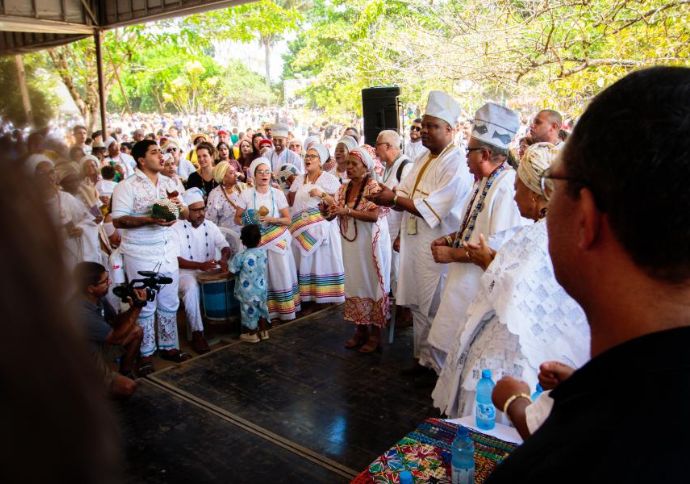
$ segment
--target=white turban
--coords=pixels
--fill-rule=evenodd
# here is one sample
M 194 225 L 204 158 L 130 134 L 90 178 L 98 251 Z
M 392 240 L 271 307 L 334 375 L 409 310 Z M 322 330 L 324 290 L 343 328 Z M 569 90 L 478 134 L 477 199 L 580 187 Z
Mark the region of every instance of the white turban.
M 317 152 L 319 156 L 321 165 L 325 164 L 329 159 L 330 158 L 330 154 L 328 149 L 325 145 L 321 144 L 313 144 L 309 149 L 313 150 Z
M 375 163 L 371 157 L 367 150 L 361 147 L 357 147 L 349 151 L 349 156 L 354 157 L 360 160 L 364 164 L 370 174 L 374 171 Z
M 197 187 L 192 187 L 184 192 L 182 196 L 183 201 L 187 206 L 191 206 L 192 204 L 200 202 L 204 203 L 203 192 Z
M 344 144 L 348 151 L 348 152 L 357 147 L 358 147 L 358 144 L 356 140 L 352 136 L 346 135 L 345 134 L 338 142 L 336 146 L 340 144 Z
M 544 171 L 553 164 L 559 152 L 558 148 L 554 144 L 543 142 L 532 144 L 528 147 L 519 164 L 517 174 L 522 183 L 533 192 L 537 194 L 541 194 L 540 178 Z
M 269 160 L 267 158 L 263 157 L 258 157 L 260 158 L 257 158 L 251 163 L 249 168 L 250 176 L 254 177 L 255 176 L 255 172 L 259 165 L 264 164 L 271 168 L 271 164 Z
M 271 128 L 271 133 L 273 137 L 282 137 L 287 138 L 289 133 L 289 130 L 287 125 L 276 123 Z
M 90 161 L 96 164 L 96 167 L 98 167 L 100 163 L 99 159 L 96 157 L 92 155 L 85 155 L 80 159 L 79 164 L 83 170 L 88 161 Z

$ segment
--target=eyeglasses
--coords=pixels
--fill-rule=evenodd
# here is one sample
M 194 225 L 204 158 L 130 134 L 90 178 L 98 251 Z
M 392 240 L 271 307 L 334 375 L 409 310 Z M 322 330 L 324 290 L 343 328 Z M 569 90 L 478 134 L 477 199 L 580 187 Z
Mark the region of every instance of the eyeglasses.
M 305 160 L 315 159 L 319 159 L 320 157 L 318 155 L 310 154 L 306 154 L 304 157 Z
M 166 150 L 166 153 L 172 153 L 177 152 L 177 148 L 171 147 Z
M 271 170 L 257 170 L 255 173 L 259 175 L 268 175 L 272 173 Z
M 547 168 L 540 176 L 540 185 L 541 195 L 547 200 L 549 200 L 550 193 L 552 192 L 554 188 L 552 183 L 549 183 L 548 180 L 559 180 L 572 182 L 581 184 L 586 186 L 586 182 L 584 180 L 574 177 L 565 176 L 557 175 L 552 175 L 551 168 Z
M 470 148 L 469 147 L 465 149 L 466 153 L 466 156 L 469 156 L 470 152 L 482 150 L 485 148 L 484 147 L 480 147 Z
M 410 131 L 421 131 L 421 127 L 417 126 L 411 126 L 410 129 Z
M 105 279 L 98 282 L 97 283 L 96 285 L 102 285 L 106 284 L 110 282 L 110 278 L 109 275 L 106 275 Z

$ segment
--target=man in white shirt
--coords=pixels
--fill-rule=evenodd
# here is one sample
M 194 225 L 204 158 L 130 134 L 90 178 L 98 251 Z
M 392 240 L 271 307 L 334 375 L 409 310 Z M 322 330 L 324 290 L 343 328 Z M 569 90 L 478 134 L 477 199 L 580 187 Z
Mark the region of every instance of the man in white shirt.
M 178 249 L 172 225 L 177 221 L 151 217 L 154 203 L 168 198 L 168 194 L 175 191 L 176 187 L 172 180 L 160 174 L 164 166 L 163 154 L 155 141 L 143 140 L 134 145 L 132 152 L 137 162 L 137 168 L 134 175 L 119 183 L 113 193 L 113 224 L 121 233 L 122 241 L 119 249 L 123 257 L 125 272 L 129 280 L 141 277 L 137 271 L 158 271 L 159 275 L 171 278 L 173 283 L 161 287 L 154 300 L 148 302 L 139 315 L 138 322 L 144 333 L 141 349 L 140 374 L 153 372 L 152 357 L 158 346 L 160 357 L 181 363 L 190 357 L 179 350 L 176 313 L 179 306 L 178 288 L 179 274 L 177 257 Z M 185 214 L 186 208 L 178 197 L 169 198 Z M 157 320 L 158 330 L 154 332 L 154 320 Z
M 400 246 L 400 266 L 396 296 L 398 304 L 409 306 L 413 315 L 414 339 L 414 355 L 419 364 L 405 372 L 411 376 L 424 373 L 425 369 L 434 367 L 428 339 L 431 322 L 434 318 L 445 282 L 447 266 L 434 262 L 430 249 L 431 242 L 459 227 L 462 206 L 470 193 L 473 181 L 465 163 L 464 155 L 453 144 L 454 127 L 460 114 L 460 107 L 452 97 L 440 91 L 431 91 L 422 123 L 422 141 L 429 152 L 418 159 L 411 171 L 394 192 L 382 184 L 379 194 L 368 197 L 375 203 L 402 211 Z
M 405 153 L 413 162 L 420 158 L 424 154 L 428 153 L 428 149 L 423 144 L 421 139 L 422 119 L 420 118 L 415 119 L 410 127 L 410 140 L 405 147 Z
M 70 148 L 77 147 L 81 148 L 85 155 L 91 154 L 91 146 L 86 144 L 87 134 L 87 130 L 85 126 L 81 125 L 76 125 L 72 128 L 74 140 L 74 144 Z
M 113 138 L 109 138 L 106 142 L 106 148 L 109 156 L 103 161 L 106 163 L 110 163 L 117 167 L 120 167 L 122 178 L 125 179 L 132 175 L 136 169 L 137 165 L 133 157 L 125 153 L 121 153 L 119 142 Z
M 519 127 L 519 116 L 506 107 L 493 103 L 487 103 L 475 113 L 472 133 L 467 149 L 467 163 L 472 174 L 477 179 L 472 196 L 465 205 L 462 220 L 456 229 L 433 242 L 431 250 L 435 262 L 448 265 L 448 275 L 438 311 L 433 321 L 428 340 L 432 347 L 434 369 L 439 373 L 455 338 L 459 337 L 465 324 L 465 316 L 469 305 L 476 295 L 479 288 L 479 280 L 484 271 L 472 262 L 462 243 L 478 243 L 480 234 L 488 241 L 493 240 L 492 249 L 497 250 L 503 240 L 501 233 L 523 224 L 514 196 L 515 172 L 507 163 L 508 147 Z
M 401 151 L 401 137 L 396 131 L 390 130 L 384 130 L 379 133 L 377 138 L 375 147 L 377 155 L 384 165 L 385 169 L 382 179 L 382 184 L 394 191 L 400 183 L 409 173 L 413 167 L 413 163 L 408 156 Z M 397 278 L 399 266 L 399 240 L 395 243 L 400 231 L 400 225 L 402 218 L 402 212 L 391 210 L 387 217 L 391 243 L 393 244 L 391 264 L 391 290 L 394 295 L 397 285 Z
M 228 243 L 218 227 L 211 221 L 205 219 L 205 206 L 203 194 L 199 188 L 194 187 L 185 192 L 183 199 L 188 208 L 188 215 L 187 220 L 180 220 L 173 227 L 176 234 L 179 247 L 178 263 L 180 268 L 179 295 L 184 303 L 186 319 L 192 330 L 192 346 L 196 352 L 200 354 L 207 353 L 210 349 L 203 333 L 204 329 L 200 305 L 200 293 L 196 275 L 202 272 L 228 272 L 228 259 L 232 254 Z M 221 258 L 216 260 L 216 250 L 220 250 Z
M 297 167 L 299 174 L 304 173 L 304 166 L 302 158 L 295 153 L 287 149 L 288 133 L 288 126 L 281 124 L 274 124 L 270 129 L 272 142 L 275 148 L 262 156 L 266 157 L 271 163 L 272 172 L 276 175 L 280 172 L 280 168 L 284 165 L 291 164 Z

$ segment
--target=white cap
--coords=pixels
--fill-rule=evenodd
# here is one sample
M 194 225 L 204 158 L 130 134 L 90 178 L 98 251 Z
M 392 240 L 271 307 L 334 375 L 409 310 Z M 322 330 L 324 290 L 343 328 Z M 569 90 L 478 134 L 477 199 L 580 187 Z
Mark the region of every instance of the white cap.
M 271 135 L 274 137 L 283 137 L 287 138 L 289 130 L 287 125 L 277 123 L 271 126 Z
M 182 196 L 183 201 L 187 206 L 191 206 L 192 204 L 200 202 L 204 202 L 203 193 L 198 187 L 193 187 L 184 192 Z
M 518 130 L 520 125 L 519 117 L 517 113 L 504 106 L 494 103 L 487 103 L 476 112 L 473 124 L 471 137 L 477 140 L 502 149 L 507 149 Z
M 460 105 L 449 95 L 441 91 L 430 91 L 426 108 L 426 109 L 424 114 L 441 119 L 447 122 L 451 127 L 455 127 L 461 113 Z
M 105 143 L 105 148 L 108 149 L 110 145 L 114 142 L 116 142 L 116 139 L 112 137 L 109 137 L 105 140 L 104 145 Z

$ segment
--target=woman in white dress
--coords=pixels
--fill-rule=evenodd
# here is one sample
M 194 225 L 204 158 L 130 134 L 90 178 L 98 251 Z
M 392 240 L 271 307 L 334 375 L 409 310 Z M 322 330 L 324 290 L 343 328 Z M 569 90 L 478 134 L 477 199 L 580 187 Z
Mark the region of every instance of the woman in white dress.
M 589 360 L 589 329 L 582 309 L 557 283 L 548 253 L 548 243 L 544 217 L 546 213 L 547 199 L 541 188 L 542 174 L 553 162 L 558 152 L 556 147 L 548 143 L 539 143 L 529 147 L 518 168 L 515 199 L 523 217 L 535 220 L 535 224 L 519 228 L 496 254 L 481 236 L 479 244 L 464 244 L 474 263 L 486 270 L 481 279 L 478 295 L 470 305 L 467 314 L 467 322 L 461 333 L 457 334 L 433 392 L 434 405 L 452 419 L 473 413 L 477 382 L 481 376 L 482 369 L 491 369 L 495 381 L 507 375 L 526 381 L 531 388 L 535 388 L 540 364 L 546 361 L 557 360 L 577 368 Z M 510 424 L 509 420 L 503 416 L 502 422 Z
M 235 224 L 235 216 L 241 194 L 248 186 L 238 180 L 238 173 L 235 166 L 226 161 L 221 161 L 214 167 L 213 174 L 214 179 L 219 185 L 210 192 L 206 205 L 205 217 L 216 224 L 224 235 L 229 244 L 233 254 L 236 254 L 242 246 L 240 238 L 241 225 Z
M 336 221 L 327 221 L 320 212 L 319 205 L 323 198 L 327 196 L 333 197 L 340 188 L 338 178 L 322 170 L 322 165 L 330 158 L 326 146 L 314 143 L 307 151 L 304 159 L 306 174 L 297 175 L 292 183 L 288 197 L 291 206 L 292 218 L 290 229 L 293 238 L 292 243 L 293 251 L 298 269 L 298 276 L 301 300 L 319 303 L 341 303 L 345 301 L 344 285 L 345 281 L 341 240 Z
M 347 160 L 347 176 L 349 181 L 340 187 L 335 199 L 327 195 L 325 200 L 330 218 L 337 216 L 342 242 L 343 261 L 346 266 L 344 320 L 353 322 L 356 326 L 355 335 L 344 344 L 347 349 L 359 348 L 361 353 L 369 353 L 380 349 L 381 329 L 386 325 L 389 315 L 389 302 L 391 247 L 390 236 L 386 220 L 387 210 L 368 200 L 367 196 L 381 190 L 373 176 L 374 162 L 366 150 L 362 148 L 354 148 L 349 153 Z
M 291 248 L 291 237 L 288 227 L 291 221 L 287 199 L 281 190 L 271 186 L 271 169 L 269 160 L 260 156 L 250 164 L 250 172 L 254 178 L 254 186 L 243 191 L 239 197 L 234 222 L 239 225 L 260 223 L 262 236 L 259 247 L 266 249 L 267 255 L 268 289 L 268 308 L 270 319 L 293 320 L 300 309 L 300 296 L 296 268 Z
M 345 183 L 348 179 L 346 171 L 347 159 L 350 151 L 356 148 L 359 145 L 353 137 L 345 135 L 337 143 L 334 152 L 335 165 L 330 173 L 337 177 L 341 183 Z

